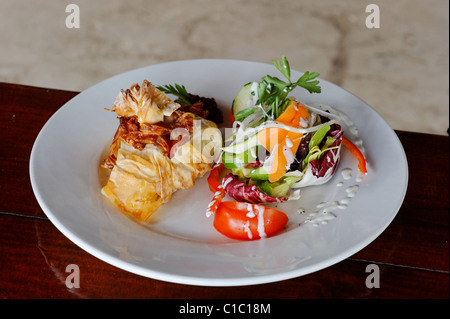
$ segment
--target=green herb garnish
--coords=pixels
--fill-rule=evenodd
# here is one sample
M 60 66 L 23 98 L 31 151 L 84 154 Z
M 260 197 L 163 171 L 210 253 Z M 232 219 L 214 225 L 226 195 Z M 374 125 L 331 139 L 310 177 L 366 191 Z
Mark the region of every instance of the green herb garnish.
M 174 84 L 176 85 L 171 85 L 159 86 L 155 87 L 164 93 L 169 94 L 171 94 L 177 97 L 178 97 L 179 102 L 184 105 L 192 105 L 192 100 L 191 102 L 190 96 L 186 89 L 184 85 Z
M 293 82 L 291 80 L 291 72 L 288 60 L 284 55 L 281 60 L 273 61 L 274 66 L 284 75 L 288 82 L 283 81 L 276 77 L 268 75 L 264 76 L 258 84 L 257 90 L 258 98 L 257 104 L 269 107 L 268 112 L 274 120 L 284 111 L 284 110 L 287 105 L 285 102 L 289 93 L 298 86 L 306 89 L 311 93 L 320 93 L 322 87 L 318 86 L 319 80 L 313 80 L 321 74 L 314 72 L 305 72 L 297 81 Z
M 257 108 L 258 107 L 250 107 L 252 108 L 247 108 L 240 111 L 236 114 L 235 120 L 237 121 L 241 121 L 247 117 L 248 116 L 254 113 Z

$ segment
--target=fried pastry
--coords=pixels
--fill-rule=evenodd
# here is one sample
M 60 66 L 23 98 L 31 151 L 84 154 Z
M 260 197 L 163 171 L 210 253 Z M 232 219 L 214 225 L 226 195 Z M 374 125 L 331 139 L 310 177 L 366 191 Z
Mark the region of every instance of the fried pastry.
M 184 109 L 183 111 L 179 110 L 180 105 L 173 101 L 147 81 L 143 81 L 142 87 L 134 83 L 129 90 L 122 90 L 117 97 L 113 109 L 119 117 L 120 123 L 110 147 L 110 152 L 102 165 L 110 170 L 109 179 L 102 189 L 102 193 L 123 212 L 141 221 L 145 221 L 162 205 L 170 200 L 174 192 L 180 189 L 187 189 L 193 187 L 196 179 L 204 176 L 211 168 L 216 151 L 222 146 L 221 134 L 216 124 Z

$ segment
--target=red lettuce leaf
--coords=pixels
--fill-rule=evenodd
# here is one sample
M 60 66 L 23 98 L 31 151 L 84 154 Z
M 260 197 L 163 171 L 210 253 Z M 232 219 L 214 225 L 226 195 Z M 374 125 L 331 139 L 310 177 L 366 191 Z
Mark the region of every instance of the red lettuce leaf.
M 327 150 L 319 159 L 312 160 L 309 164 L 311 168 L 313 175 L 318 178 L 325 177 L 331 177 L 334 173 L 338 165 L 340 157 L 340 149 L 338 148 Z M 336 140 L 331 146 L 332 147 L 340 146 L 342 139 L 343 133 L 340 125 L 334 123 L 331 127 L 329 134 Z
M 229 173 L 224 177 L 223 182 L 224 188 L 227 194 L 235 199 L 235 200 L 248 202 L 256 204 L 259 203 L 284 202 L 288 200 L 288 198 L 278 198 L 267 195 L 262 192 L 254 185 L 247 185 L 243 182 L 237 179 L 233 174 Z

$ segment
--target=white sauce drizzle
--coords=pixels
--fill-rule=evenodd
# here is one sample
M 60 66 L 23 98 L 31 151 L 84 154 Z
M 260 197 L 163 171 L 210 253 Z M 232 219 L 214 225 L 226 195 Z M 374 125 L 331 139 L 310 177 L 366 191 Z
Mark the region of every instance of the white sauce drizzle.
M 206 211 L 206 217 L 210 217 L 213 213 L 213 211 L 211 211 L 211 207 L 222 197 L 222 193 L 223 185 L 219 185 L 218 188 L 218 189 L 215 193 L 213 198 L 209 204 Z
M 301 103 L 304 107 L 316 113 L 330 118 L 330 121 L 315 126 L 309 127 L 310 123 L 304 118 L 300 118 L 299 123 L 300 128 L 296 128 L 273 121 L 267 121 L 255 128 L 247 127 L 241 123 L 236 121 L 233 124 L 233 136 L 229 138 L 234 138 L 233 144 L 239 143 L 267 128 L 276 127 L 292 132 L 304 134 L 316 131 L 325 125 L 329 125 L 343 121 L 348 127 L 348 131 L 354 136 L 353 141 L 366 158 L 363 142 L 358 135 L 358 129 L 347 115 L 327 105 L 321 104 L 317 104 L 312 106 Z M 352 185 L 345 190 L 347 195 L 338 201 L 329 202 L 323 202 L 316 205 L 317 211 L 311 213 L 305 221 L 305 223 L 310 223 L 314 226 L 321 224 L 325 224 L 337 216 L 333 213 L 337 209 L 345 209 L 356 194 L 360 185 Z M 300 187 L 311 185 L 317 185 L 325 183 L 332 177 L 332 168 L 327 171 L 324 177 L 318 180 L 312 173 L 308 167 L 301 181 L 291 186 L 291 187 L 300 191 Z M 257 207 L 258 213 L 258 232 L 261 238 L 266 236 L 264 226 L 264 208 Z M 291 140 L 287 138 L 285 147 L 283 147 L 283 153 L 288 164 L 292 163 L 294 157 L 290 149 L 293 145 Z M 277 143 L 274 147 L 269 158 L 265 161 L 263 166 L 266 170 L 271 168 L 274 158 L 273 154 L 275 154 L 279 146 Z M 352 169 L 346 168 L 342 170 L 342 176 L 344 180 L 349 180 L 353 175 Z M 256 107 L 257 97 L 257 82 L 253 82 L 251 89 L 254 92 L 253 103 Z M 255 217 L 255 213 L 250 203 L 247 215 L 250 219 Z M 355 178 L 357 182 L 361 182 L 365 175 L 359 172 Z M 249 226 L 249 220 L 244 226 L 251 240 L 252 236 Z M 304 208 L 299 208 L 297 212 L 301 214 L 306 212 Z M 341 181 L 335 186 L 342 187 L 345 183 Z M 333 156 L 337 156 L 332 152 Z M 335 162 L 338 159 L 334 158 Z
M 365 174 L 359 171 L 358 171 L 356 179 L 357 182 L 361 182 L 363 179 L 365 175 Z
M 317 212 L 315 212 L 309 215 L 309 217 L 306 221 L 305 219 L 305 223 L 310 223 L 314 226 L 317 226 L 321 224 L 327 224 L 329 220 L 336 218 L 336 215 L 332 212 L 325 211 L 321 213 Z
M 270 172 L 272 168 L 274 159 L 276 155 L 279 145 L 280 144 L 276 144 L 273 148 L 271 153 L 269 157 L 265 160 L 263 166 L 262 166 L 265 171 Z
M 253 205 L 252 204 L 248 204 L 247 207 L 248 213 L 246 215 L 247 217 L 252 218 L 256 216 L 253 209 Z
M 333 212 L 337 209 L 346 209 L 354 196 L 355 196 L 359 188 L 358 184 L 347 187 L 345 191 L 347 195 L 338 201 L 328 202 L 322 202 L 316 205 L 317 210 L 312 213 L 310 213 L 304 223 L 310 223 L 314 226 L 317 226 L 321 224 L 326 224 L 330 220 L 331 220 L 338 216 Z M 303 209 L 300 210 L 304 211 Z
M 286 160 L 286 169 L 289 169 L 291 165 L 295 160 L 295 157 L 291 149 L 286 145 L 287 146 L 283 146 L 283 153 Z
M 290 148 L 294 147 L 293 146 L 293 142 L 288 138 L 286 138 L 286 146 Z
M 253 237 L 252 233 L 249 227 L 250 221 L 249 223 L 248 219 L 244 225 L 244 229 L 247 234 L 249 239 L 252 239 Z
M 222 196 L 222 189 L 224 189 L 227 185 L 229 183 L 234 179 L 231 177 L 228 178 L 223 180 L 221 185 L 218 186 L 218 190 L 215 193 L 213 198 L 209 204 L 206 211 L 206 217 L 208 217 L 208 218 L 213 215 L 213 214 L 215 212 L 211 211 L 211 207 L 216 204 L 216 203 Z
M 367 159 L 362 139 L 359 138 L 359 134 L 358 129 L 351 119 L 344 113 L 335 109 L 330 106 L 322 104 L 316 104 L 313 106 L 304 106 L 311 109 L 318 113 L 321 111 L 326 114 L 320 113 L 323 115 L 328 115 L 328 117 L 336 118 L 337 117 L 343 121 L 348 127 L 348 131 L 354 136 L 354 143 L 360 150 L 366 159 L 367 163 Z
M 222 182 L 222 184 L 223 188 L 227 188 L 226 187 L 233 179 L 232 177 L 228 177 L 227 179 Z
M 354 197 L 356 194 L 359 188 L 359 185 L 355 185 L 348 187 L 346 190 L 347 193 L 349 197 Z
M 260 237 L 261 238 L 266 237 L 264 219 L 264 207 L 263 207 L 259 205 L 255 205 L 248 203 L 247 204 L 247 209 L 248 213 L 245 215 L 249 218 L 257 218 L 257 230 Z M 253 239 L 253 235 L 249 226 L 250 226 L 250 222 L 248 219 L 244 225 L 244 229 L 247 234 L 249 239 Z M 256 208 L 256 213 L 255 211 Z
M 350 168 L 346 168 L 342 170 L 342 175 L 345 181 L 346 180 L 347 180 L 351 178 L 352 176 L 352 169 Z
M 305 128 L 309 126 L 309 123 L 308 118 L 302 117 L 301 117 L 299 121 L 299 126 L 303 128 Z
M 347 208 L 351 201 L 355 196 L 359 189 L 359 183 L 346 188 L 345 190 L 346 196 L 337 201 L 330 202 L 322 202 L 316 205 L 316 209 L 313 213 L 309 214 L 307 220 L 306 218 L 305 223 L 310 223 L 314 226 L 329 223 L 327 222 L 337 216 L 333 213 L 337 209 L 343 209 Z M 326 124 L 330 124 L 334 120 L 342 120 L 347 125 L 349 133 L 353 135 L 353 142 L 360 150 L 366 159 L 367 163 L 367 159 L 362 139 L 358 135 L 358 129 L 347 115 L 342 112 L 338 111 L 327 105 L 320 104 L 312 106 L 304 104 L 306 108 L 318 114 L 323 115 L 331 119 L 332 120 Z M 355 177 L 351 168 L 344 168 L 341 173 L 344 180 L 350 180 L 353 176 L 357 183 L 361 182 L 366 175 L 358 171 Z M 307 169 L 301 181 L 291 186 L 294 187 L 303 187 L 309 185 L 317 185 L 311 173 Z M 339 187 L 345 186 L 343 181 L 339 181 L 336 186 Z M 299 208 L 299 212 L 305 212 L 304 208 Z
M 261 238 L 266 237 L 264 219 L 264 207 L 258 205 L 256 206 L 258 213 L 258 227 L 257 227 L 259 235 Z
M 253 136 L 259 132 L 267 128 L 280 128 L 290 132 L 305 134 L 316 131 L 325 125 L 330 125 L 335 123 L 339 123 L 339 120 L 333 119 L 329 121 L 315 126 L 304 128 L 297 128 L 273 121 L 267 121 L 256 127 L 247 127 L 241 123 L 237 121 L 233 122 L 233 135 L 227 140 L 234 139 L 233 143 L 229 145 L 231 145 L 240 143 Z M 239 127 L 236 126 L 239 125 Z

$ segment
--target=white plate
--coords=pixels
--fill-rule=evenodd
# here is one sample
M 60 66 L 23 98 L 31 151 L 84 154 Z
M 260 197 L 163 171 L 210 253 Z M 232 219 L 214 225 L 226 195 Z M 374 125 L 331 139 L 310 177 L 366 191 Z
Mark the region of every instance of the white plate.
M 213 218 L 206 218 L 205 211 L 211 197 L 205 178 L 199 180 L 192 189 L 176 192 L 171 201 L 159 209 L 152 217 L 152 222 L 145 226 L 136 223 L 119 212 L 101 195 L 98 168 L 118 126 L 116 115 L 103 109 L 111 108 L 119 90 L 147 79 L 155 85 L 181 83 L 192 93 L 215 98 L 226 116 L 233 98 L 245 83 L 259 80 L 266 74 L 281 76 L 273 65 L 245 61 L 205 59 L 171 62 L 133 70 L 106 80 L 82 92 L 59 109 L 45 125 L 35 141 L 30 160 L 30 174 L 32 186 L 40 206 L 54 225 L 75 244 L 103 261 L 136 274 L 165 281 L 187 284 L 211 286 L 231 286 L 267 283 L 301 276 L 324 268 L 341 261 L 359 251 L 381 234 L 394 218 L 403 201 L 407 187 L 408 171 L 405 153 L 395 133 L 371 107 L 350 93 L 321 79 L 322 94 L 309 94 L 306 90 L 298 89 L 291 94 L 307 103 L 324 103 L 346 113 L 359 129 L 359 136 L 363 140 L 368 160 L 368 175 L 361 181 L 356 181 L 357 163 L 344 148 L 339 167 L 329 184 L 303 189 L 301 200 L 277 206 L 287 213 L 290 219 L 287 230 L 277 236 L 256 241 L 244 242 L 233 241 L 216 232 L 212 226 Z M 332 203 L 347 198 L 346 188 L 357 184 L 360 188 L 345 209 L 335 207 L 331 220 L 313 218 L 313 222 L 305 222 L 318 208 L 322 202 Z M 353 176 L 346 180 L 342 173 L 345 168 L 353 169 Z M 292 78 L 298 78 L 302 73 L 293 70 Z M 304 209 L 305 213 L 299 215 L 298 208 Z

